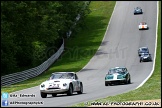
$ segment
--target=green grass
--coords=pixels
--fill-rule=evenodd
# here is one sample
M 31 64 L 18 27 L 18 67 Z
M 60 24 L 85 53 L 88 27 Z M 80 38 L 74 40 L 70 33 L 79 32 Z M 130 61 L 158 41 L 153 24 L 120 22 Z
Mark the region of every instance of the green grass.
M 93 101 L 89 101 L 88 104 L 80 103 L 72 106 L 75 107 L 83 107 L 90 106 L 90 103 L 93 102 L 115 102 L 113 101 L 122 102 L 126 101 L 143 100 L 160 99 L 161 99 L 161 0 L 159 3 L 159 12 L 158 29 L 158 37 L 157 41 L 156 58 L 155 67 L 154 72 L 150 78 L 146 82 L 143 86 L 135 90 L 129 92 L 114 96 L 110 96 L 102 99 L 98 99 Z
M 85 28 L 78 33 L 75 37 L 71 37 L 65 40 L 65 50 L 63 54 L 57 61 L 57 62 L 52 65 L 49 69 L 49 70 L 36 77 L 10 86 L 2 87 L 1 88 L 1 93 L 4 92 L 8 92 L 8 93 L 32 87 L 37 86 L 42 82 L 48 79 L 51 74 L 52 73 L 58 71 L 72 71 L 76 72 L 82 69 L 89 61 L 93 56 L 97 50 L 100 45 L 103 38 L 110 18 L 115 5 L 115 1 L 94 1 L 96 2 L 91 2 L 90 8 L 92 12 L 92 13 L 89 14 L 85 21 L 86 26 L 85 27 Z

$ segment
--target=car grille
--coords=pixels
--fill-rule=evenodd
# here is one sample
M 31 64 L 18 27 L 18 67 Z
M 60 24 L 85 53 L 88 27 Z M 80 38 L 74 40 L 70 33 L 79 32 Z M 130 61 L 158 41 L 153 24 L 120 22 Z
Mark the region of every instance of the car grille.
M 59 88 L 47 88 L 47 90 L 56 89 L 61 89 Z

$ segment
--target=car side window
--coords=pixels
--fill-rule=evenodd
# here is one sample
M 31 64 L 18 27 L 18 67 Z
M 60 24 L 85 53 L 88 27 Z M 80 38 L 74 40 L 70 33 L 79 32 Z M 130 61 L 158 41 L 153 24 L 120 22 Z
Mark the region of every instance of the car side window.
M 67 75 L 69 79 L 73 79 L 74 78 L 74 74 L 72 73 L 68 73 L 68 75 Z

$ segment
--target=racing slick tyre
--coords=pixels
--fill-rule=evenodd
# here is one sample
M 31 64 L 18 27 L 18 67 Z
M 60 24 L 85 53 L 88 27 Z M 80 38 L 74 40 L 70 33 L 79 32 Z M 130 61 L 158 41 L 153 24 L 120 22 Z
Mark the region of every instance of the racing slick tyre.
M 129 80 L 126 79 L 125 82 L 125 84 L 128 84 Z
M 129 85 L 131 83 L 131 79 L 129 79 L 128 82 Z
M 80 87 L 80 91 L 76 92 L 79 94 L 82 94 L 83 92 L 83 86 L 81 82 Z
M 52 93 L 52 96 L 55 97 L 58 95 L 56 93 Z
M 41 92 L 41 96 L 42 98 L 46 98 L 47 97 L 47 93 L 45 93 Z
M 67 95 L 70 96 L 73 94 L 73 88 L 71 83 L 69 86 L 69 90 L 67 91 Z
M 108 86 L 108 84 L 109 83 L 105 82 L 105 86 Z

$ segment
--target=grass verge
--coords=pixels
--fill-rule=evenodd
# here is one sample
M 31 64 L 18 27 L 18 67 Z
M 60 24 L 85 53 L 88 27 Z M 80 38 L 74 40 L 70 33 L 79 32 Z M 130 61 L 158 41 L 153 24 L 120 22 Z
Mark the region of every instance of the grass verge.
M 70 37 L 69 39 L 65 39 L 65 50 L 61 57 L 57 60 L 57 62 L 52 65 L 49 70 L 34 78 L 24 81 L 23 82 L 11 85 L 12 86 L 1 87 L 1 93 L 3 92 L 7 92 L 9 93 L 20 90 L 32 87 L 37 86 L 42 82 L 48 79 L 51 74 L 51 73 L 59 71 L 72 71 L 76 72 L 82 69 L 89 61 L 96 52 L 101 43 L 102 40 L 104 35 L 110 18 L 115 5 L 115 1 L 94 1 L 96 2 L 91 2 L 90 7 L 91 11 L 92 11 L 87 17 L 85 21 L 86 26 L 85 27 L 85 28 L 78 33 L 75 37 Z
M 157 42 L 156 57 L 154 73 L 152 75 L 146 82 L 143 86 L 135 90 L 129 92 L 114 96 L 110 96 L 106 98 L 100 99 L 94 100 L 96 101 L 91 101 L 87 102 L 87 104 L 84 103 L 80 103 L 72 106 L 73 107 L 84 107 L 92 105 L 90 104 L 94 102 L 98 103 L 97 102 L 101 103 L 108 102 L 123 102 L 127 101 L 142 100 L 160 99 L 161 99 L 161 1 L 159 1 L 159 10 L 158 27 L 158 35 Z

